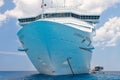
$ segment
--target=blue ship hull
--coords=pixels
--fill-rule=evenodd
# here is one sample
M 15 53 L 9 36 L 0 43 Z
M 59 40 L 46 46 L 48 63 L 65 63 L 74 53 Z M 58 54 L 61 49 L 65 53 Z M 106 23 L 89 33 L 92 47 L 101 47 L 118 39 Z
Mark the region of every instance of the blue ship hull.
M 31 23 L 24 26 L 18 33 L 19 38 L 24 48 L 26 53 L 33 64 L 40 73 L 40 74 L 55 75 L 61 75 L 76 74 L 89 73 L 91 57 L 92 56 L 91 52 L 93 52 L 88 48 L 90 48 L 94 47 L 90 43 L 88 39 L 91 39 L 91 34 L 88 32 L 83 31 L 79 29 L 73 28 L 73 27 L 58 23 L 54 22 L 46 21 L 37 21 L 32 23 Z

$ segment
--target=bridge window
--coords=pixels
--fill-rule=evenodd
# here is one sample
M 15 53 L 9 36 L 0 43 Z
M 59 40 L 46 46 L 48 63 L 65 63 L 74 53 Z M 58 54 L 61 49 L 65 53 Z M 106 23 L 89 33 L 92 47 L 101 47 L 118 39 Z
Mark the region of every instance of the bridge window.
M 51 14 L 47 13 L 49 14 L 44 14 L 45 19 L 46 18 L 50 18 L 61 17 L 70 17 L 70 13 L 51 13 L 53 14 L 49 13 Z
M 80 15 L 73 13 L 67 12 L 65 13 L 47 13 L 42 16 L 45 18 L 51 18 L 64 17 L 71 17 L 79 19 L 81 19 L 86 20 L 84 19 L 88 20 L 86 19 L 95 20 L 99 19 L 100 16 L 98 15 Z M 28 18 L 18 19 L 19 22 L 29 22 L 37 20 L 42 18 L 41 15 L 38 15 L 38 16 L 30 18 Z

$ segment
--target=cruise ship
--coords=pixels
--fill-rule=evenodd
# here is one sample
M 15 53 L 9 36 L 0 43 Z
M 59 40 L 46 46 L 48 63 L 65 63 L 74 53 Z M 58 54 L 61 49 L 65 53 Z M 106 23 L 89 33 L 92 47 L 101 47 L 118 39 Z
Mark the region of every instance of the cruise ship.
M 23 18 L 19 18 L 18 20 L 20 25 L 21 25 L 21 29 L 18 32 L 18 36 L 23 48 L 17 49 L 20 51 L 25 51 L 30 60 L 35 67 L 39 72 L 40 74 L 51 75 L 69 75 L 80 74 L 89 73 L 90 68 L 90 64 L 92 55 L 94 48 L 93 44 L 92 43 L 92 38 L 95 34 L 95 26 L 99 21 L 100 16 L 99 14 L 87 13 L 83 13 L 79 10 L 78 9 L 66 8 L 49 8 L 45 9 L 43 5 L 42 10 L 42 12 L 38 15 L 34 17 Z M 45 3 L 43 2 L 42 2 L 43 4 Z

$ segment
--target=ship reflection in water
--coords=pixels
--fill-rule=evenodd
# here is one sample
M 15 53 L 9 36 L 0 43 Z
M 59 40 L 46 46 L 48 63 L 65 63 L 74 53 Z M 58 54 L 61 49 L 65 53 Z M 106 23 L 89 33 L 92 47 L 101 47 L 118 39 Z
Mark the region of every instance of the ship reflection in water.
M 111 71 L 101 72 L 93 74 L 94 73 L 88 74 L 84 74 L 74 75 L 60 76 L 54 76 L 42 75 L 35 72 L 25 71 L 27 72 L 23 71 L 25 72 L 21 71 L 4 71 L 0 72 L 0 80 L 120 80 L 120 72 L 118 71 Z

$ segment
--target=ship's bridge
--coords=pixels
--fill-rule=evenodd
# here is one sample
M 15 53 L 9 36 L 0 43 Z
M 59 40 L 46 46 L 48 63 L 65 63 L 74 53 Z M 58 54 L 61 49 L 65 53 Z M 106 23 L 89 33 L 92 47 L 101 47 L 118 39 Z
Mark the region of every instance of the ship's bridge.
M 77 20 L 81 20 L 92 24 L 95 24 L 99 22 L 100 15 L 96 14 L 98 15 L 86 13 L 80 13 L 79 11 L 75 11 L 71 10 L 73 11 L 66 9 L 68 10 L 56 10 L 58 11 L 51 9 L 53 10 L 49 10 L 49 9 L 45 11 L 44 12 L 44 13 L 34 17 L 24 18 L 22 18 L 18 19 L 19 23 L 19 24 L 23 26 L 25 24 L 35 21 L 42 19 L 45 19 L 50 18 L 48 19 L 53 18 L 70 18 L 68 17 L 79 19 Z

